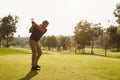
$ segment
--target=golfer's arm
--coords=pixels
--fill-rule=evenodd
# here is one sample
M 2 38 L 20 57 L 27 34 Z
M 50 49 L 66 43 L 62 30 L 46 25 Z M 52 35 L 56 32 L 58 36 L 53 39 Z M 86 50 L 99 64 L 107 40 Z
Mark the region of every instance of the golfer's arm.
M 32 25 L 33 26 L 29 29 L 29 33 L 32 33 L 34 29 L 34 26 Z
M 41 29 L 41 30 L 44 34 L 45 30 L 45 29 Z

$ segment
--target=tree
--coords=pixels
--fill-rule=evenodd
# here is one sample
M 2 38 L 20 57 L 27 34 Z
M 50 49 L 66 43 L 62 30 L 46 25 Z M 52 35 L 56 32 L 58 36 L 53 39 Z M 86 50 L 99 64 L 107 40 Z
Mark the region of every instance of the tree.
M 57 40 L 55 36 L 52 35 L 50 38 L 51 38 L 51 45 L 52 49 L 55 48 L 56 48 L 57 44 Z
M 55 36 L 47 36 L 46 39 L 46 43 L 45 41 L 47 48 L 48 46 L 49 51 L 52 47 L 52 49 L 56 47 L 57 41 Z
M 113 13 L 115 16 L 116 17 L 117 17 L 116 23 L 117 22 L 120 26 L 120 4 L 119 2 L 116 6 L 116 8 Z
M 68 48 L 69 46 L 70 48 L 70 38 L 66 36 L 60 36 L 60 44 L 63 49 L 63 50 L 67 50 Z
M 66 49 L 64 50 L 71 49 L 71 43 L 72 45 L 71 37 L 69 36 L 65 36 Z
M 16 23 L 18 23 L 18 16 L 13 16 L 9 14 L 9 15 L 2 18 L 1 23 L 1 31 L 4 36 L 4 40 L 5 38 L 7 43 L 6 47 L 9 47 L 9 40 L 10 42 L 13 38 L 14 34 L 16 31 Z
M 46 47 L 46 40 L 47 36 L 43 36 L 41 40 L 40 39 L 40 43 L 45 50 Z
M 107 29 L 108 34 L 109 38 L 108 41 L 111 48 L 112 49 L 116 48 L 115 52 L 116 51 L 120 51 L 120 34 L 117 33 L 117 28 L 118 30 L 117 26 L 114 26 L 112 25 L 108 28 Z
M 74 37 L 78 51 L 79 50 L 81 49 L 83 54 L 84 52 L 85 54 L 85 47 L 91 45 L 91 40 L 92 40 L 90 32 L 90 29 L 91 23 L 89 23 L 86 21 L 80 21 L 76 27 L 75 28 L 74 35 L 75 33 Z
M 60 51 L 61 49 L 61 38 L 59 37 L 57 37 L 57 50 Z
M 90 33 L 92 38 L 91 43 L 91 47 L 92 45 L 91 50 L 91 54 L 94 54 L 93 47 L 94 49 L 94 43 L 99 36 L 103 33 L 103 30 L 101 28 L 100 22 L 99 24 L 94 24 L 92 28 L 91 29 L 91 33 Z

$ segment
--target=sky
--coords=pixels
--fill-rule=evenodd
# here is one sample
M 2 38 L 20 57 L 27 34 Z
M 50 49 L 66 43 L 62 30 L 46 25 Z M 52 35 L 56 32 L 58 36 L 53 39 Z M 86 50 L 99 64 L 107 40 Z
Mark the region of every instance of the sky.
M 47 20 L 49 21 L 49 25 L 47 28 L 48 32 L 44 35 L 57 35 L 55 36 L 64 35 L 69 36 L 74 35 L 74 28 L 80 20 L 86 20 L 95 24 L 97 23 L 101 23 L 103 26 L 107 26 L 109 25 L 108 20 L 112 20 L 110 21 L 113 22 L 115 21 L 115 16 L 114 18 L 113 12 L 116 7 L 116 4 L 120 2 L 119 0 L 0 0 L 0 18 L 1 18 L 10 14 L 19 16 L 19 19 L 17 25 L 17 31 L 15 34 L 15 36 L 21 35 L 19 36 L 24 37 L 28 37 L 30 36 L 29 29 L 31 26 L 31 18 L 34 18 L 34 20 L 37 24 L 41 24 L 43 20 Z

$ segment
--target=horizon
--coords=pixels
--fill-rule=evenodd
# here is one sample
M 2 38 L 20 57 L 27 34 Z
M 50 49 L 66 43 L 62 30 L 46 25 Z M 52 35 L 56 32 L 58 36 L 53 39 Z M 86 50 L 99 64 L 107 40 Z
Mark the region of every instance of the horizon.
M 99 23 L 101 23 L 103 27 L 107 27 L 110 23 L 108 23 L 108 20 L 111 20 L 111 24 L 115 23 L 116 18 L 115 17 L 113 14 L 113 12 L 116 8 L 116 4 L 119 3 L 119 0 L 58 0 L 60 1 L 54 0 L 49 0 L 51 1 L 45 0 L 24 0 L 26 1 L 22 0 L 18 1 L 19 0 L 11 0 L 13 1 L 7 0 L 1 0 L 0 6 L 1 4 L 0 11 L 0 18 L 6 16 L 10 14 L 13 15 L 19 16 L 19 19 L 17 25 L 17 33 L 15 33 L 16 38 L 19 34 L 22 37 L 28 37 L 30 36 L 29 29 L 31 26 L 31 18 L 34 18 L 34 21 L 38 24 L 42 24 L 40 23 L 44 20 L 48 20 L 49 21 L 48 30 L 46 34 L 44 35 L 53 35 L 57 36 L 62 35 L 69 36 L 74 34 L 74 28 L 80 20 L 85 20 L 94 24 Z

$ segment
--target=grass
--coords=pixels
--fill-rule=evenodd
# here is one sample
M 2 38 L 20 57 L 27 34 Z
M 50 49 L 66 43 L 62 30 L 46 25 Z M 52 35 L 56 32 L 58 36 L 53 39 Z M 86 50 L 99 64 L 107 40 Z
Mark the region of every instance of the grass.
M 109 50 L 107 50 L 107 57 L 118 58 L 120 59 L 120 52 L 112 52 Z M 101 48 L 94 48 L 94 51 L 95 55 L 103 55 L 104 57 L 105 53 L 105 50 Z M 92 50 L 89 48 L 87 48 L 86 51 L 89 52 Z
M 22 48 L 0 48 L 0 55 L 8 55 L 21 54 L 30 54 L 32 52 L 30 50 Z
M 7 48 L 0 48 L 0 80 L 21 80 L 19 79 L 26 80 L 120 80 L 120 75 L 119 77 L 120 71 L 120 59 L 118 58 L 107 57 L 90 55 L 82 55 L 84 54 L 76 55 L 68 55 L 70 54 L 65 55 L 61 55 L 62 53 L 62 51 L 60 55 L 58 54 L 43 54 L 39 62 L 40 65 L 42 66 L 40 71 L 30 71 L 31 65 L 31 57 L 30 50 L 26 50 L 22 49 L 23 50 L 11 48 L 5 49 Z M 13 53 L 14 55 L 11 54 Z M 25 78 L 23 79 L 21 78 Z

